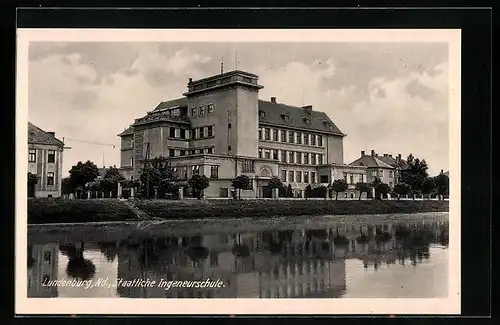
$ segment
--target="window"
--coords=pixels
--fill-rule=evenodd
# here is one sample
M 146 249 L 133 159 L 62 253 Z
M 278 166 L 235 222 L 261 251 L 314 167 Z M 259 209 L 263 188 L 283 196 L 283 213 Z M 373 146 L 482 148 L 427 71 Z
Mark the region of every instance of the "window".
M 318 146 L 322 147 L 323 145 L 323 136 L 319 135 L 318 138 Z
M 311 183 L 316 183 L 316 172 L 311 172 Z
M 315 146 L 316 144 L 316 135 L 312 134 L 311 137 L 311 145 Z
M 294 143 L 294 133 L 293 131 L 289 131 L 289 141 L 287 142 L 291 143 Z
M 190 135 L 189 130 L 185 129 L 183 133 L 184 134 L 183 138 L 185 139 L 189 139 Z
M 302 173 L 301 171 L 297 171 L 296 174 L 296 182 L 300 183 L 301 181 L 302 183 Z
M 205 137 L 205 127 L 201 127 L 200 129 L 199 127 L 199 138 L 202 139 Z
M 384 175 L 384 171 L 382 170 L 380 170 L 380 177 L 383 177 Z
M 254 167 L 254 162 L 255 161 L 246 159 L 242 161 L 242 172 L 254 172 L 255 168 Z
M 266 115 L 264 111 L 260 110 L 259 111 L 259 116 L 262 118 L 264 118 Z
M 207 136 L 210 137 L 214 136 L 213 135 L 213 126 L 208 126 Z
M 278 131 L 277 129 L 273 129 L 272 132 L 272 140 L 274 141 L 278 141 Z
M 354 184 L 354 175 L 352 174 L 350 174 L 350 184 Z
M 290 163 L 294 163 L 294 153 L 293 151 L 289 151 L 288 154 L 288 162 Z
M 47 175 L 47 185 L 51 185 L 50 186 L 54 185 L 54 173 L 52 172 L 48 172 Z
M 281 130 L 280 132 L 280 136 L 281 142 L 286 142 L 286 132 L 285 130 Z
M 186 151 L 184 150 L 180 150 L 180 156 L 185 156 L 186 155 Z
M 210 173 L 210 178 L 218 178 L 218 176 L 219 166 L 211 166 Z
M 175 128 L 171 127 L 169 129 L 169 136 L 170 138 L 174 138 L 175 136 Z
M 328 175 L 320 175 L 320 183 L 328 183 Z
M 191 114 L 194 118 L 197 114 L 195 113 L 197 113 L 197 109 L 198 108 L 194 107 L 192 108 L 191 109 Z
M 281 153 L 281 162 L 285 162 L 287 161 L 286 156 L 287 152 L 284 150 L 282 150 Z
M 389 171 L 389 178 L 393 178 L 393 171 Z
M 173 149 L 169 149 L 169 157 L 174 157 L 175 155 L 175 150 Z
M 271 159 L 271 153 L 269 149 L 266 149 L 265 152 L 265 158 L 267 159 Z
M 288 181 L 290 182 L 294 182 L 294 171 L 289 171 L 288 174 Z
M 262 134 L 262 128 L 259 128 L 258 131 L 258 136 L 259 140 L 262 140 L 263 139 Z
M 309 164 L 309 153 L 304 153 L 304 164 Z
M 278 150 L 273 150 L 272 153 L 273 151 L 272 159 L 277 160 L 278 160 Z
M 359 174 L 359 178 L 358 176 L 359 180 L 357 181 L 362 182 L 363 182 L 363 174 Z
M 304 172 L 304 176 L 303 174 L 304 180 L 303 178 L 304 183 L 309 183 L 309 172 L 305 171 Z
M 199 114 L 200 116 L 204 116 L 205 114 L 205 106 L 200 106 L 199 109 Z
M 208 148 L 207 151 L 208 154 L 213 154 L 213 148 Z
M 48 158 L 47 162 L 50 163 L 55 163 L 55 150 L 48 150 Z
M 134 159 L 132 158 L 130 158 L 130 166 L 132 167 L 135 165 L 133 163 Z
M 323 154 L 318 154 L 317 157 L 317 162 L 319 165 L 323 164 Z
M 187 179 L 188 169 L 186 166 L 182 166 L 184 167 L 180 167 L 180 175 L 181 179 Z
M 296 142 L 297 144 L 301 144 L 302 142 L 302 134 L 299 132 L 297 132 L 296 135 Z
M 175 152 L 175 156 L 180 156 L 180 149 L 176 149 Z
M 200 173 L 200 166 L 196 165 L 195 165 L 193 166 L 192 167 L 192 175 L 199 175 Z
M 28 161 L 31 162 L 36 162 L 36 149 L 29 149 L 29 154 Z
M 305 145 L 309 145 L 309 134 L 305 133 L 303 134 L 304 144 Z
M 372 172 L 372 176 L 375 177 L 377 176 L 377 171 L 375 170 L 373 171 Z
M 175 138 L 180 138 L 181 129 L 176 128 L 175 131 Z
M 302 162 L 302 153 L 300 152 L 296 152 L 296 162 L 297 164 L 301 164 Z
M 282 170 L 281 173 L 281 180 L 282 182 L 286 182 L 286 177 L 287 173 L 286 170 Z
M 264 131 L 264 139 L 266 140 L 270 140 L 270 130 L 269 128 L 265 128 Z
M 51 256 L 52 258 L 51 252 L 44 252 L 43 259 L 45 263 L 51 264 Z
M 311 153 L 311 165 L 316 165 L 317 161 L 316 163 L 316 155 L 315 153 Z
M 209 104 L 207 107 L 208 114 L 210 114 L 214 112 L 214 106 L 213 104 Z
M 262 153 L 262 149 L 260 147 L 258 150 L 258 157 L 261 158 L 263 157 Z

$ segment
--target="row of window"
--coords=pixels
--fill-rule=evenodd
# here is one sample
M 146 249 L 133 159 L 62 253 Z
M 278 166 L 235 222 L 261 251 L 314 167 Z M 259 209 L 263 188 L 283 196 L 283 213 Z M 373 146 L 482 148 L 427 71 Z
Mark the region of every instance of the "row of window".
M 201 154 L 212 154 L 214 153 L 214 149 L 215 148 L 211 147 L 210 148 L 190 149 L 189 150 L 185 149 L 169 149 L 169 157 L 174 157 L 190 155 Z
M 309 133 L 294 131 L 281 130 L 277 129 L 265 128 L 259 128 L 258 131 L 259 140 L 273 141 L 286 143 L 307 145 L 323 147 L 323 136 Z
M 214 125 L 199 127 L 192 130 L 176 128 L 172 127 L 169 128 L 169 138 L 182 139 L 188 140 L 191 139 L 202 139 L 209 138 L 214 136 Z
M 274 149 L 258 148 L 258 157 L 267 159 L 278 160 L 284 163 L 290 163 L 310 165 L 319 165 L 323 164 L 323 154 L 312 153 L 291 151 Z
M 188 167 L 186 166 L 182 166 L 180 167 L 173 167 L 173 172 L 176 177 L 180 179 L 187 179 L 188 177 Z M 210 168 L 210 178 L 215 179 L 219 178 L 219 166 L 217 165 L 211 165 Z M 191 175 L 200 175 L 200 171 L 201 167 L 200 165 L 194 165 L 192 166 L 191 167 Z
M 380 171 L 374 170 L 372 172 L 372 176 L 375 177 L 383 177 L 384 175 L 384 170 L 378 170 Z M 389 173 L 389 178 L 393 178 L 394 176 L 394 174 L 392 170 L 390 170 Z
M 210 114 L 214 112 L 214 104 L 207 104 L 209 105 L 205 105 L 198 107 L 192 107 L 191 110 L 191 115 L 192 117 L 201 116 L 205 116 L 205 114 Z
M 36 158 L 37 154 L 36 153 L 36 149 L 29 149 L 28 156 L 28 161 L 31 162 L 36 162 Z M 47 161 L 47 163 L 55 163 L 55 150 L 48 150 Z
M 288 170 L 282 170 L 281 173 L 281 178 L 282 182 L 286 182 L 290 183 L 294 182 L 299 183 L 304 183 L 308 184 L 312 183 L 312 184 L 316 183 L 316 172 L 300 171 Z
M 364 182 L 364 175 L 362 174 L 354 174 L 344 173 L 344 180 L 345 180 L 347 184 L 354 184 L 358 182 Z

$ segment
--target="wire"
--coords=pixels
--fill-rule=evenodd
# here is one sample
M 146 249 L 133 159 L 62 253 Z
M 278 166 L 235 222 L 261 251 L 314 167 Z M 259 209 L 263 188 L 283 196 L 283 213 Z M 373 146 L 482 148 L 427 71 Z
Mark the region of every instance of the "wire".
M 63 138 L 66 140 L 67 140 L 79 142 L 91 144 L 107 146 L 113 146 L 111 147 L 115 148 L 115 145 L 113 144 L 102 143 L 87 141 L 75 139 L 70 138 L 66 137 Z

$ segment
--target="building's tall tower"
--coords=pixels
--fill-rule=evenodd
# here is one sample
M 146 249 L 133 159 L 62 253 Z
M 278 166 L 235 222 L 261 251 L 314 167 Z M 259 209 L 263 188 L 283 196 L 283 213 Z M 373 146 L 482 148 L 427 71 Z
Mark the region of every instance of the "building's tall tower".
M 263 88 L 258 82 L 258 75 L 237 70 L 194 81 L 190 79 L 188 85 L 188 91 L 183 94 L 187 97 L 188 107 L 188 113 L 191 123 L 192 130 L 209 126 L 214 127 L 214 135 L 212 139 L 204 139 L 196 140 L 191 146 L 202 146 L 208 144 L 214 145 L 214 154 L 221 154 L 256 157 L 258 152 L 258 91 Z

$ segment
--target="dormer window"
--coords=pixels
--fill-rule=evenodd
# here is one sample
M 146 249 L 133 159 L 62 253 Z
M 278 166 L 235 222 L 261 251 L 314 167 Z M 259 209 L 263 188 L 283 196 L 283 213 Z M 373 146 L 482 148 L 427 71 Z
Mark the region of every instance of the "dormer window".
M 311 119 L 307 117 L 304 117 L 303 119 L 306 124 L 310 125 L 311 123 Z
M 287 121 L 289 120 L 289 115 L 284 113 L 281 115 L 284 120 Z
M 262 110 L 259 110 L 259 117 L 261 118 L 265 118 L 266 116 L 266 112 Z

